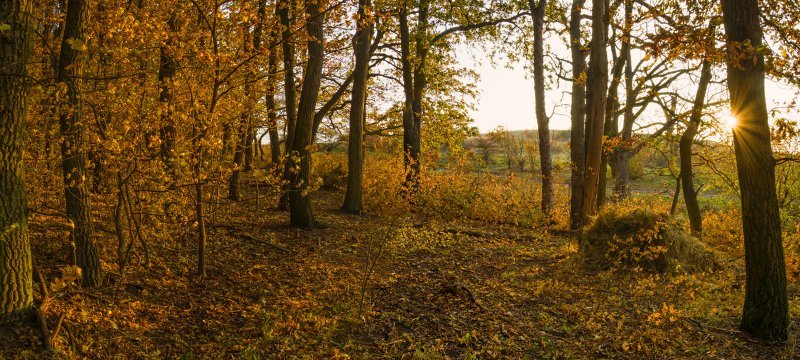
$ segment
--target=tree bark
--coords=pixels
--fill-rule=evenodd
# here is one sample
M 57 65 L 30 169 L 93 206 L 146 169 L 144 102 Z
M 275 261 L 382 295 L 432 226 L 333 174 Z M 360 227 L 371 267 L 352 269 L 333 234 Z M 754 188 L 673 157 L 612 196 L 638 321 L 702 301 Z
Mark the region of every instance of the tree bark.
M 404 182 L 405 191 L 410 192 L 414 191 L 418 186 L 417 180 L 419 173 L 419 153 L 418 148 L 415 144 L 415 139 L 419 139 L 419 134 L 415 125 L 414 102 L 415 90 L 410 45 L 410 33 L 407 16 L 408 16 L 408 4 L 406 0 L 400 10 L 399 17 L 403 87 L 405 98 L 403 112 L 403 143 L 404 161 L 406 176 Z
M 584 139 L 585 134 L 584 130 L 586 111 L 586 69 L 584 55 L 581 42 L 581 13 L 585 0 L 574 0 L 571 8 L 570 19 L 570 42 L 573 77 L 571 103 L 570 159 L 572 164 L 571 171 L 570 189 L 571 193 L 570 200 L 570 229 L 575 230 L 580 228 L 582 220 L 582 199 L 584 183 L 585 156 Z
M 553 188 L 552 157 L 550 145 L 550 141 L 549 120 L 546 113 L 545 106 L 545 98 L 543 40 L 545 11 L 547 4 L 547 0 L 539 0 L 538 4 L 533 0 L 529 0 L 529 7 L 533 18 L 534 34 L 534 79 L 535 101 L 535 111 L 538 129 L 539 147 L 541 175 L 542 191 L 541 200 L 541 207 L 545 216 L 549 216 L 552 210 L 553 204 Z
M 705 98 L 708 85 L 712 77 L 710 62 L 706 59 L 702 63 L 701 75 L 689 122 L 685 130 L 680 139 L 679 147 L 680 161 L 680 180 L 684 189 L 683 195 L 689 219 L 692 234 L 697 237 L 701 236 L 702 230 L 702 220 L 697 195 L 693 181 L 692 156 L 692 146 L 694 139 L 698 132 L 705 104 Z
M 294 68 L 295 54 L 294 44 L 292 42 L 292 34 L 290 14 L 290 8 L 294 6 L 294 1 L 288 0 L 280 0 L 275 8 L 282 28 L 281 35 L 284 75 L 284 86 L 286 117 L 285 153 L 287 157 L 292 153 L 294 137 L 297 120 L 296 107 L 296 89 Z M 285 184 L 291 183 L 291 163 L 288 158 L 285 161 L 282 177 Z M 289 201 L 288 188 L 284 187 L 284 192 L 280 198 L 278 208 L 282 210 L 288 209 Z
M 160 55 L 158 76 L 158 80 L 160 89 L 159 100 L 162 108 L 161 119 L 160 138 L 161 142 L 160 149 L 160 155 L 166 172 L 170 178 L 173 185 L 177 177 L 175 166 L 175 156 L 174 152 L 176 141 L 176 131 L 175 122 L 173 116 L 173 107 L 172 79 L 177 71 L 177 64 L 171 53 L 172 37 L 177 31 L 177 22 L 176 15 L 172 14 L 168 21 L 168 26 L 170 31 L 169 37 L 164 46 L 160 46 Z
M 597 210 L 597 197 L 603 142 L 603 134 L 605 114 L 605 106 L 607 94 L 608 69 L 606 45 L 606 24 L 604 20 L 606 13 L 606 7 L 605 0 L 592 0 L 592 38 L 590 60 L 590 68 L 591 76 L 589 85 L 591 89 L 591 99 L 588 104 L 587 121 L 589 125 L 589 130 L 587 136 L 587 148 L 585 180 L 582 204 L 582 216 L 584 220 L 589 217 L 595 215 Z
M 320 11 L 320 4 L 315 1 L 309 1 L 306 5 L 307 20 L 306 27 L 309 38 L 308 45 L 308 56 L 297 114 L 297 121 L 290 158 L 299 157 L 299 162 L 290 159 L 291 168 L 292 188 L 289 193 L 290 211 L 290 223 L 292 227 L 307 228 L 312 228 L 316 225 L 308 192 L 310 186 L 311 156 L 310 148 L 312 141 L 313 124 L 315 109 L 320 87 L 324 58 L 324 35 L 322 26 L 324 21 L 324 15 Z
M 15 317 L 22 315 L 32 307 L 32 258 L 27 228 L 26 199 L 23 160 L 27 105 L 30 82 L 28 78 L 27 65 L 31 58 L 33 45 L 31 20 L 32 2 L 25 0 L 0 2 L 0 23 L 10 25 L 10 30 L 0 32 L 0 104 L 0 318 Z
M 82 271 L 82 285 L 88 287 L 100 285 L 102 276 L 99 260 L 98 250 L 92 239 L 91 207 L 87 182 L 86 156 L 83 147 L 85 135 L 82 118 L 82 100 L 80 90 L 80 78 L 83 73 L 84 54 L 86 41 L 86 26 L 89 18 L 90 2 L 83 0 L 68 0 L 67 10 L 58 68 L 58 82 L 63 83 L 66 88 L 66 102 L 62 108 L 59 121 L 62 138 L 61 146 L 63 175 L 65 185 L 66 211 L 67 217 L 73 227 L 71 237 L 75 247 L 75 258 Z
M 761 47 L 763 35 L 760 22 L 760 11 L 757 0 L 721 0 L 729 54 L 728 73 L 728 83 L 732 113 L 738 118 L 738 124 L 733 130 L 734 144 L 741 195 L 743 228 L 745 248 L 746 282 L 745 298 L 740 329 L 760 339 L 771 341 L 785 341 L 788 336 L 788 303 L 786 287 L 786 275 L 778 203 L 775 185 L 774 159 L 771 147 L 764 84 L 764 58 Z M 751 46 L 756 51 L 749 56 L 743 55 L 743 50 Z
M 363 129 L 366 118 L 366 102 L 369 72 L 370 47 L 373 28 L 373 21 L 366 13 L 371 6 L 371 0 L 359 0 L 357 30 L 353 39 L 354 48 L 355 64 L 349 123 L 348 156 L 348 170 L 347 187 L 342 211 L 351 214 L 361 214 L 362 210 L 363 147 Z

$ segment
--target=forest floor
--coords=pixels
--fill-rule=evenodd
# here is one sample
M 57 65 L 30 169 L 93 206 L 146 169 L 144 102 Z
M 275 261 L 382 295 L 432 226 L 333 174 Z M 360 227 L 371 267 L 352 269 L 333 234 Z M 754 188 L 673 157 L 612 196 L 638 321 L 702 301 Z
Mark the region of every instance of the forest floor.
M 791 337 L 785 344 L 761 344 L 739 333 L 737 328 L 744 288 L 744 271 L 742 258 L 723 259 L 723 269 L 714 273 L 662 275 L 616 271 L 587 276 L 575 263 L 576 240 L 561 232 L 469 221 L 442 223 L 417 219 L 392 220 L 370 216 L 351 216 L 338 213 L 342 193 L 323 190 L 314 195 L 316 214 L 325 228 L 307 232 L 286 227 L 286 215 L 261 201 L 260 211 L 252 201 L 234 204 L 209 221 L 209 277 L 197 280 L 192 237 L 185 246 L 150 242 L 151 266 L 144 266 L 140 258 L 121 276 L 109 262 L 103 264 L 110 274 L 108 285 L 85 291 L 74 285 L 53 292 L 46 315 L 52 327 L 63 313 L 63 326 L 53 343 L 60 354 L 70 358 L 126 359 L 393 358 L 437 359 L 442 358 L 764 358 L 787 359 L 800 357 L 800 295 L 797 284 L 790 284 Z M 0 358 L 38 358 L 43 355 L 37 326 L 32 322 L 28 327 L 0 324 Z M 54 230 L 45 223 L 31 223 L 34 258 L 48 280 L 61 276 L 63 245 L 52 240 Z

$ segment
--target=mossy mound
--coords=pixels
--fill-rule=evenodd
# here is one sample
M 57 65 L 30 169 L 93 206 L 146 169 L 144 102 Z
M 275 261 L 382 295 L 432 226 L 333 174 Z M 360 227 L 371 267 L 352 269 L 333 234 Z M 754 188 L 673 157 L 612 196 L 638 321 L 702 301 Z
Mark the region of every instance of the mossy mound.
M 679 271 L 693 272 L 714 270 L 719 267 L 715 254 L 702 243 L 688 234 L 667 214 L 640 207 L 609 206 L 601 212 L 583 232 L 580 244 L 579 260 L 583 270 L 592 273 L 614 268 L 623 269 L 641 269 L 645 271 L 664 273 Z

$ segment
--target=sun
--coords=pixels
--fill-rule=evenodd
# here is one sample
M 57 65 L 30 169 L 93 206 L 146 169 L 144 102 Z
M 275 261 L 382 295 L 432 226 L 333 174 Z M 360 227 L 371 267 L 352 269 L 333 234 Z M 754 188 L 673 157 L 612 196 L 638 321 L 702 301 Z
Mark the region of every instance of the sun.
M 722 124 L 723 125 L 727 128 L 729 129 L 733 129 L 737 127 L 738 125 L 739 120 L 738 119 L 732 112 L 726 111 L 721 115 L 720 120 Z

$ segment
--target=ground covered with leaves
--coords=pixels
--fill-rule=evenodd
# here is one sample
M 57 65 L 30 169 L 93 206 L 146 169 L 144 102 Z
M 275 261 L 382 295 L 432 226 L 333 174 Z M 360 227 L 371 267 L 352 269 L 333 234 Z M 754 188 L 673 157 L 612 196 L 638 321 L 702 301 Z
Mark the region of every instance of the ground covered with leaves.
M 112 263 L 103 264 L 109 275 L 106 286 L 84 291 L 72 283 L 63 259 L 64 244 L 52 240 L 61 229 L 40 218 L 31 225 L 36 263 L 52 290 L 45 315 L 52 329 L 63 316 L 52 352 L 43 352 L 36 322 L 0 324 L 0 356 L 11 359 L 41 357 L 146 359 L 299 358 L 408 358 L 412 359 L 511 358 L 796 358 L 800 352 L 800 291 L 795 280 L 790 285 L 791 336 L 785 344 L 761 344 L 736 331 L 744 292 L 744 264 L 739 252 L 719 246 L 722 268 L 709 273 L 672 273 L 664 275 L 633 270 L 584 273 L 577 262 L 578 239 L 554 227 L 511 225 L 467 219 L 435 220 L 427 216 L 386 217 L 341 215 L 338 211 L 342 192 L 321 191 L 313 195 L 322 230 L 306 231 L 287 228 L 286 214 L 269 207 L 266 200 L 235 203 L 214 216 L 209 226 L 209 277 L 200 281 L 195 275 L 195 245 L 189 231 L 181 244 L 150 239 L 150 265 L 146 267 L 140 250 L 125 274 L 120 274 Z

